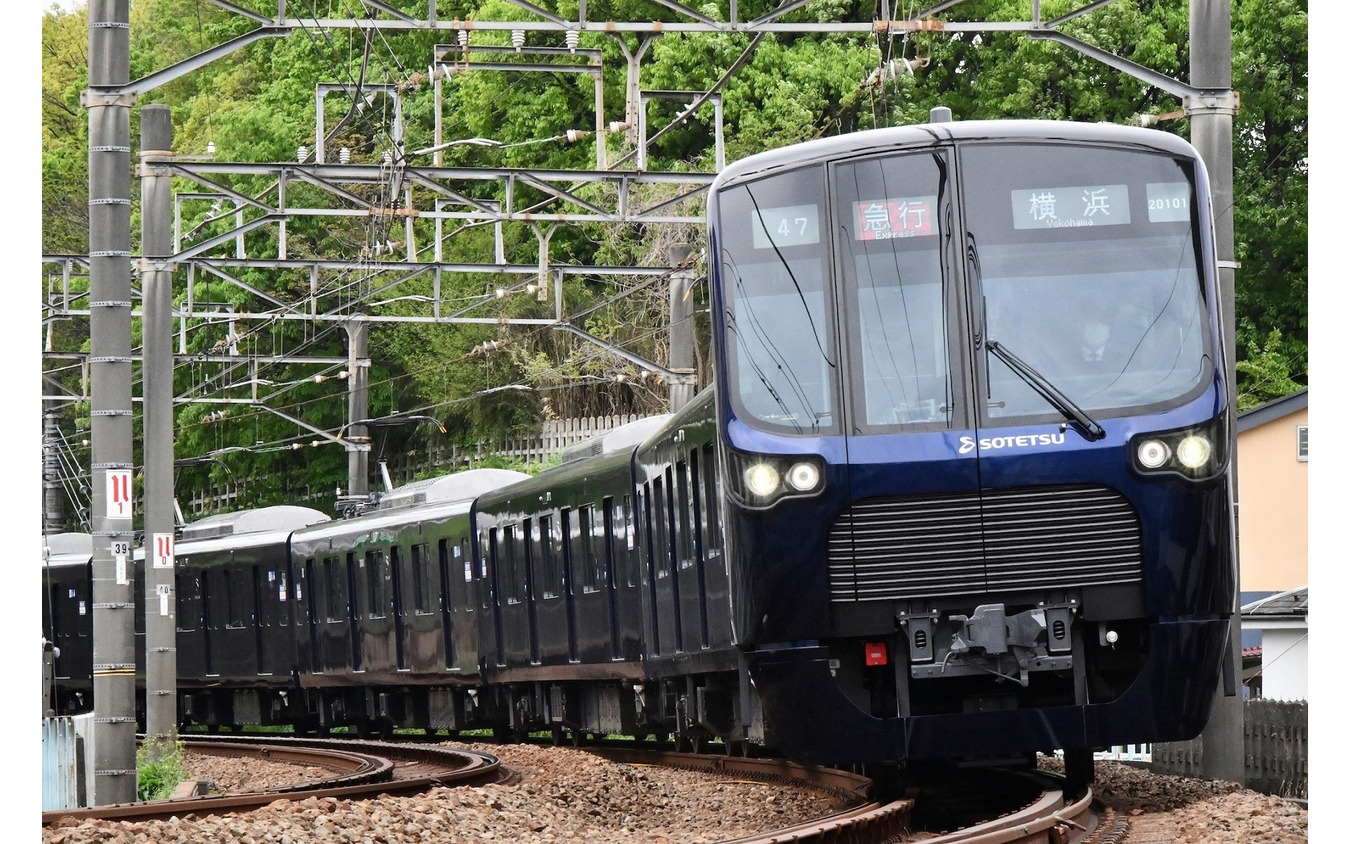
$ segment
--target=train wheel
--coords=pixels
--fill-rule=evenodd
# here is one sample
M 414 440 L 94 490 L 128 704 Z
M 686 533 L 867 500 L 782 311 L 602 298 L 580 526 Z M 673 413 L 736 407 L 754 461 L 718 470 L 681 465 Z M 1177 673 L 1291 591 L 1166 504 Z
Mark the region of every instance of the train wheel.
M 585 731 L 579 730 L 571 730 L 570 733 L 571 742 L 573 747 L 581 747 L 587 743 L 588 739 L 588 735 Z
M 551 735 L 552 745 L 556 747 L 562 745 L 564 741 L 564 727 L 560 724 L 554 724 L 551 728 Z

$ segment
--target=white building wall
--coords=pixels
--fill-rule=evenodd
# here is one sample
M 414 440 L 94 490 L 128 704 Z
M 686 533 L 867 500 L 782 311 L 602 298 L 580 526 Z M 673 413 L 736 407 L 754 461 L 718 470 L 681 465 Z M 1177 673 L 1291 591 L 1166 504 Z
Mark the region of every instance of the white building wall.
M 1308 628 L 1304 626 L 1294 628 L 1264 629 L 1262 633 L 1262 697 L 1269 700 L 1298 701 L 1308 701 Z

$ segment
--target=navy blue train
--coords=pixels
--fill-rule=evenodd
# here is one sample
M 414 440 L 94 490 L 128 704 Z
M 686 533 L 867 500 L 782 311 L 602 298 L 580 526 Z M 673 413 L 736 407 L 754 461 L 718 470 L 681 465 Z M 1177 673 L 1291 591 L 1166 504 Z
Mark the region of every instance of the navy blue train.
M 563 463 L 533 476 L 483 469 L 399 489 L 357 517 L 334 520 L 301 508 L 274 508 L 210 520 L 185 528 L 177 551 L 180 712 L 185 724 L 291 724 L 302 730 L 483 729 L 581 740 L 604 734 L 656 735 L 694 748 L 718 739 L 734 751 L 769 749 L 797 759 L 837 765 L 1021 757 L 1062 748 L 1078 775 L 1090 777 L 1092 748 L 1192 738 L 1204 727 L 1225 661 L 1236 591 L 1228 407 L 1208 182 L 1202 160 L 1186 142 L 1157 130 L 1057 122 L 937 122 L 828 138 L 745 158 L 722 171 L 710 190 L 708 240 L 716 380 L 683 409 L 572 449 Z M 58 672 L 74 693 L 88 656 L 64 625 L 88 611 L 87 572 L 65 586 L 53 555 L 48 568 L 49 637 L 62 648 Z

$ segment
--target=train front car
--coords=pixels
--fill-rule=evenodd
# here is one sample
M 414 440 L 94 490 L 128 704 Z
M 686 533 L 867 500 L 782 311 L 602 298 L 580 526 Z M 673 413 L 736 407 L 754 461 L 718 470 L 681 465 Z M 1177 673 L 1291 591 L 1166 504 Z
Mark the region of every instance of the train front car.
M 1062 749 L 1090 774 L 1090 747 L 1195 737 L 1208 717 L 1228 639 L 1236 587 L 1224 372 L 1208 188 L 1203 164 L 1188 143 L 1159 131 L 1097 125 L 1020 121 L 935 123 L 831 138 L 747 158 L 720 173 L 710 198 L 719 406 L 727 479 L 726 523 L 734 627 L 775 743 L 794 756 L 831 764 L 1022 756 Z

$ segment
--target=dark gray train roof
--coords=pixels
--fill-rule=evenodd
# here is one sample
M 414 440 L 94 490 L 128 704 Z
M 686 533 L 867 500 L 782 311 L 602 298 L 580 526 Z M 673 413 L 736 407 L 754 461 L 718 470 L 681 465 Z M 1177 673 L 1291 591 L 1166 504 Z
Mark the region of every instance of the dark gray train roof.
M 377 506 L 377 512 L 381 512 L 424 504 L 469 501 L 484 493 L 529 477 L 525 472 L 493 468 L 477 468 L 436 478 L 411 482 L 383 495 Z
M 648 436 L 671 418 L 671 413 L 650 416 L 631 422 L 600 435 L 582 441 L 569 446 L 562 451 L 562 462 L 566 463 L 611 452 L 624 448 L 632 448 L 644 442 Z
M 755 154 L 727 165 L 714 180 L 710 195 L 727 183 L 736 182 L 774 170 L 802 165 L 812 161 L 844 155 L 865 154 L 904 148 L 916 148 L 956 140 L 1056 140 L 1106 142 L 1136 144 L 1198 159 L 1198 153 L 1186 140 L 1162 130 L 1105 123 L 1041 120 L 957 120 L 955 121 L 873 129 L 822 138 Z
M 240 512 L 223 514 L 204 518 L 183 527 L 180 536 L 180 541 L 187 542 L 219 537 L 281 531 L 288 532 L 308 525 L 330 520 L 329 516 L 315 509 L 292 505 L 275 505 Z

